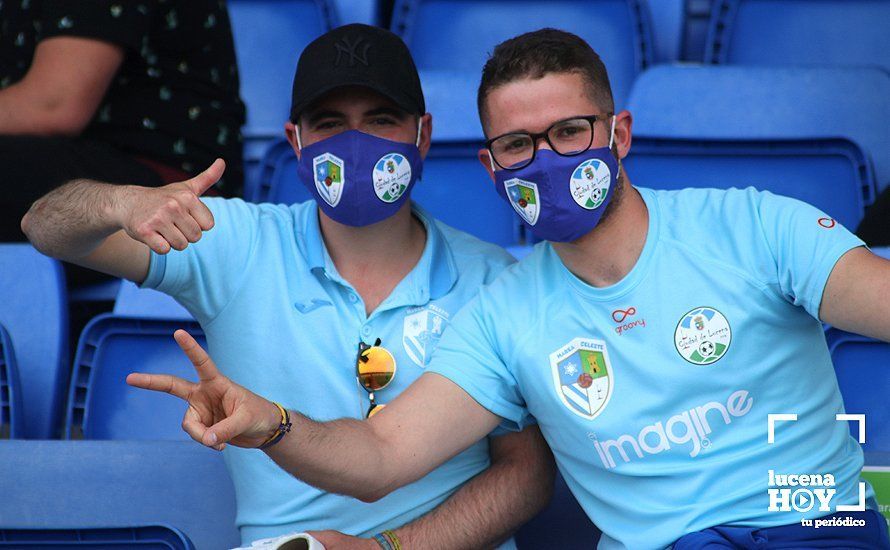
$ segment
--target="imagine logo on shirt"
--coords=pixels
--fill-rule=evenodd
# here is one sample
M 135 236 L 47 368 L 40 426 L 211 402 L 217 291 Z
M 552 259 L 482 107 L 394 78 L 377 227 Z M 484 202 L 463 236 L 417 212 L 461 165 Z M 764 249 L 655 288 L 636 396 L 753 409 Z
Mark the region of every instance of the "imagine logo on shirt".
M 726 425 L 730 425 L 734 418 L 742 417 L 750 412 L 754 401 L 747 390 L 737 390 L 728 397 L 725 405 L 719 402 L 712 401 L 670 417 L 666 422 L 659 421 L 641 429 L 638 435 L 625 434 L 613 440 L 599 441 L 594 434 L 587 434 L 594 442 L 594 446 L 604 466 L 608 469 L 615 468 L 617 463 L 612 451 L 617 451 L 617 456 L 627 463 L 633 459 L 624 448 L 628 446 L 637 458 L 644 458 L 644 454 L 654 455 L 671 449 L 671 443 L 682 445 L 691 443 L 690 457 L 697 457 L 701 450 L 711 445 L 707 435 L 713 431 L 707 416 L 709 411 L 716 410 Z M 683 426 L 682 432 L 677 433 L 676 426 Z

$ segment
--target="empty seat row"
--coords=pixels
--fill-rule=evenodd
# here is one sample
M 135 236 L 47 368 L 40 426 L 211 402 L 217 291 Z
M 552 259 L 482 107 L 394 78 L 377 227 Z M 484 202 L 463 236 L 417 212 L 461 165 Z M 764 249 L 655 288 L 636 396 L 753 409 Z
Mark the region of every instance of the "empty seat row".
M 623 106 L 636 75 L 652 64 L 683 59 L 677 52 L 683 34 L 686 27 L 701 28 L 707 19 L 706 62 L 715 64 L 764 65 L 873 66 L 890 72 L 890 57 L 884 44 L 890 20 L 890 3 L 871 0 L 727 0 L 559 0 L 543 3 L 532 0 L 396 0 L 389 28 L 404 38 L 412 51 L 434 108 L 447 105 L 438 96 L 449 97 L 447 84 L 466 72 L 474 86 L 451 94 L 461 101 L 472 97 L 481 67 L 496 43 L 523 32 L 547 26 L 568 30 L 584 38 L 601 54 L 611 74 L 612 84 L 618 105 Z M 241 75 L 242 95 L 249 107 L 245 134 L 248 160 L 258 161 L 257 139 L 281 135 L 282 124 L 287 119 L 291 81 L 300 51 L 313 39 L 342 22 L 371 21 L 366 14 L 380 12 L 380 5 L 326 0 L 230 0 L 229 7 Z M 476 124 L 464 128 L 459 119 L 455 130 L 480 132 Z M 438 139 L 454 139 L 447 123 Z

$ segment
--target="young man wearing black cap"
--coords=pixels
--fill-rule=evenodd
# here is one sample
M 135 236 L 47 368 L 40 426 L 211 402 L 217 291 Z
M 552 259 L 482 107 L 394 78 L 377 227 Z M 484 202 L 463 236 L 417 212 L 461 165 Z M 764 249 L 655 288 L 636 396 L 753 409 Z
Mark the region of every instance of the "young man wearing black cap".
M 823 212 L 799 201 L 752 189 L 657 191 L 634 187 L 621 163 L 632 147 L 632 116 L 627 110 L 615 114 L 607 72 L 597 54 L 579 36 L 544 28 L 498 44 L 484 69 L 477 99 L 488 142 L 478 154 L 501 195 L 543 242 L 468 303 L 451 323 L 424 375 L 370 421 L 316 422 L 295 411 L 288 415 L 293 431 L 282 434 L 278 407 L 219 376 L 210 358 L 182 331 L 176 337 L 205 380 L 200 385 L 162 376 L 132 375 L 131 383 L 212 405 L 223 391 L 238 396 L 238 405 L 223 419 L 187 427 L 192 437 L 206 445 L 244 445 L 273 433 L 282 440 L 266 452 L 277 464 L 310 483 L 360 498 L 377 498 L 431 470 L 499 425 L 520 429 L 530 416 L 536 418 L 576 499 L 601 529 L 600 550 L 688 550 L 789 548 L 890 550 L 890 539 L 870 486 L 860 478 L 864 455 L 846 422 L 856 420 L 864 443 L 867 421 L 860 411 L 845 411 L 821 322 L 890 342 L 890 262 L 872 255 L 855 236 Z M 869 381 L 877 393 L 887 388 L 879 379 Z
M 202 324 L 210 347 L 226 375 L 254 391 L 320 419 L 368 418 L 420 376 L 446 325 L 462 305 L 512 261 L 502 250 L 436 222 L 408 200 L 430 143 L 431 126 L 414 64 L 404 43 L 386 30 L 351 24 L 328 33 L 305 48 L 297 68 L 291 117 L 285 131 L 299 159 L 300 178 L 317 200 L 294 206 L 248 204 L 240 200 L 197 199 L 224 171 L 220 160 L 195 179 L 158 189 L 108 185 L 86 181 L 73 182 L 36 202 L 22 224 L 32 242 L 45 253 L 142 283 L 178 298 Z M 364 503 L 316 489 L 288 475 L 257 450 L 227 447 L 226 457 L 238 497 L 238 521 L 244 543 L 293 531 L 326 528 L 377 539 L 358 539 L 330 531 L 318 534 L 329 549 L 398 546 L 414 548 L 513 547 L 509 534 L 541 508 L 548 498 L 553 476 L 550 456 L 536 426 L 519 433 L 485 439 L 416 482 L 376 502 Z M 194 403 L 183 427 L 188 430 L 211 412 Z M 278 439 L 263 439 L 253 447 L 274 445 Z

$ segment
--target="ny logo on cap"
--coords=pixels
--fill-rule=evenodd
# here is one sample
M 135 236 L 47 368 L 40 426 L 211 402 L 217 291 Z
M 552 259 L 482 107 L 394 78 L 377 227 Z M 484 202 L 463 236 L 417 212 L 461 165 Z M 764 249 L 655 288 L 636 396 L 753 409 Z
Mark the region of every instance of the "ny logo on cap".
M 334 45 L 337 51 L 337 57 L 334 64 L 339 67 L 341 60 L 341 56 L 346 55 L 348 58 L 349 66 L 355 66 L 356 62 L 360 63 L 365 66 L 369 65 L 367 54 L 371 44 L 362 37 L 358 37 L 355 41 L 351 43 L 348 37 L 344 37 Z

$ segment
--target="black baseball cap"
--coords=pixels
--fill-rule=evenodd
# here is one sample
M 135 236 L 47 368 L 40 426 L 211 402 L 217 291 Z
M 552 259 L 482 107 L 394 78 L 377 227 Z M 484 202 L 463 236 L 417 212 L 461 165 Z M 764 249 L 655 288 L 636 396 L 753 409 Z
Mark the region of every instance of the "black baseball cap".
M 299 59 L 294 79 L 290 120 L 296 122 L 301 112 L 322 95 L 342 86 L 361 86 L 369 88 L 391 99 L 396 105 L 412 114 L 425 114 L 425 103 L 416 67 L 406 44 L 392 32 L 381 28 L 362 24 L 349 24 L 332 30 L 313 41 L 304 49 Z

